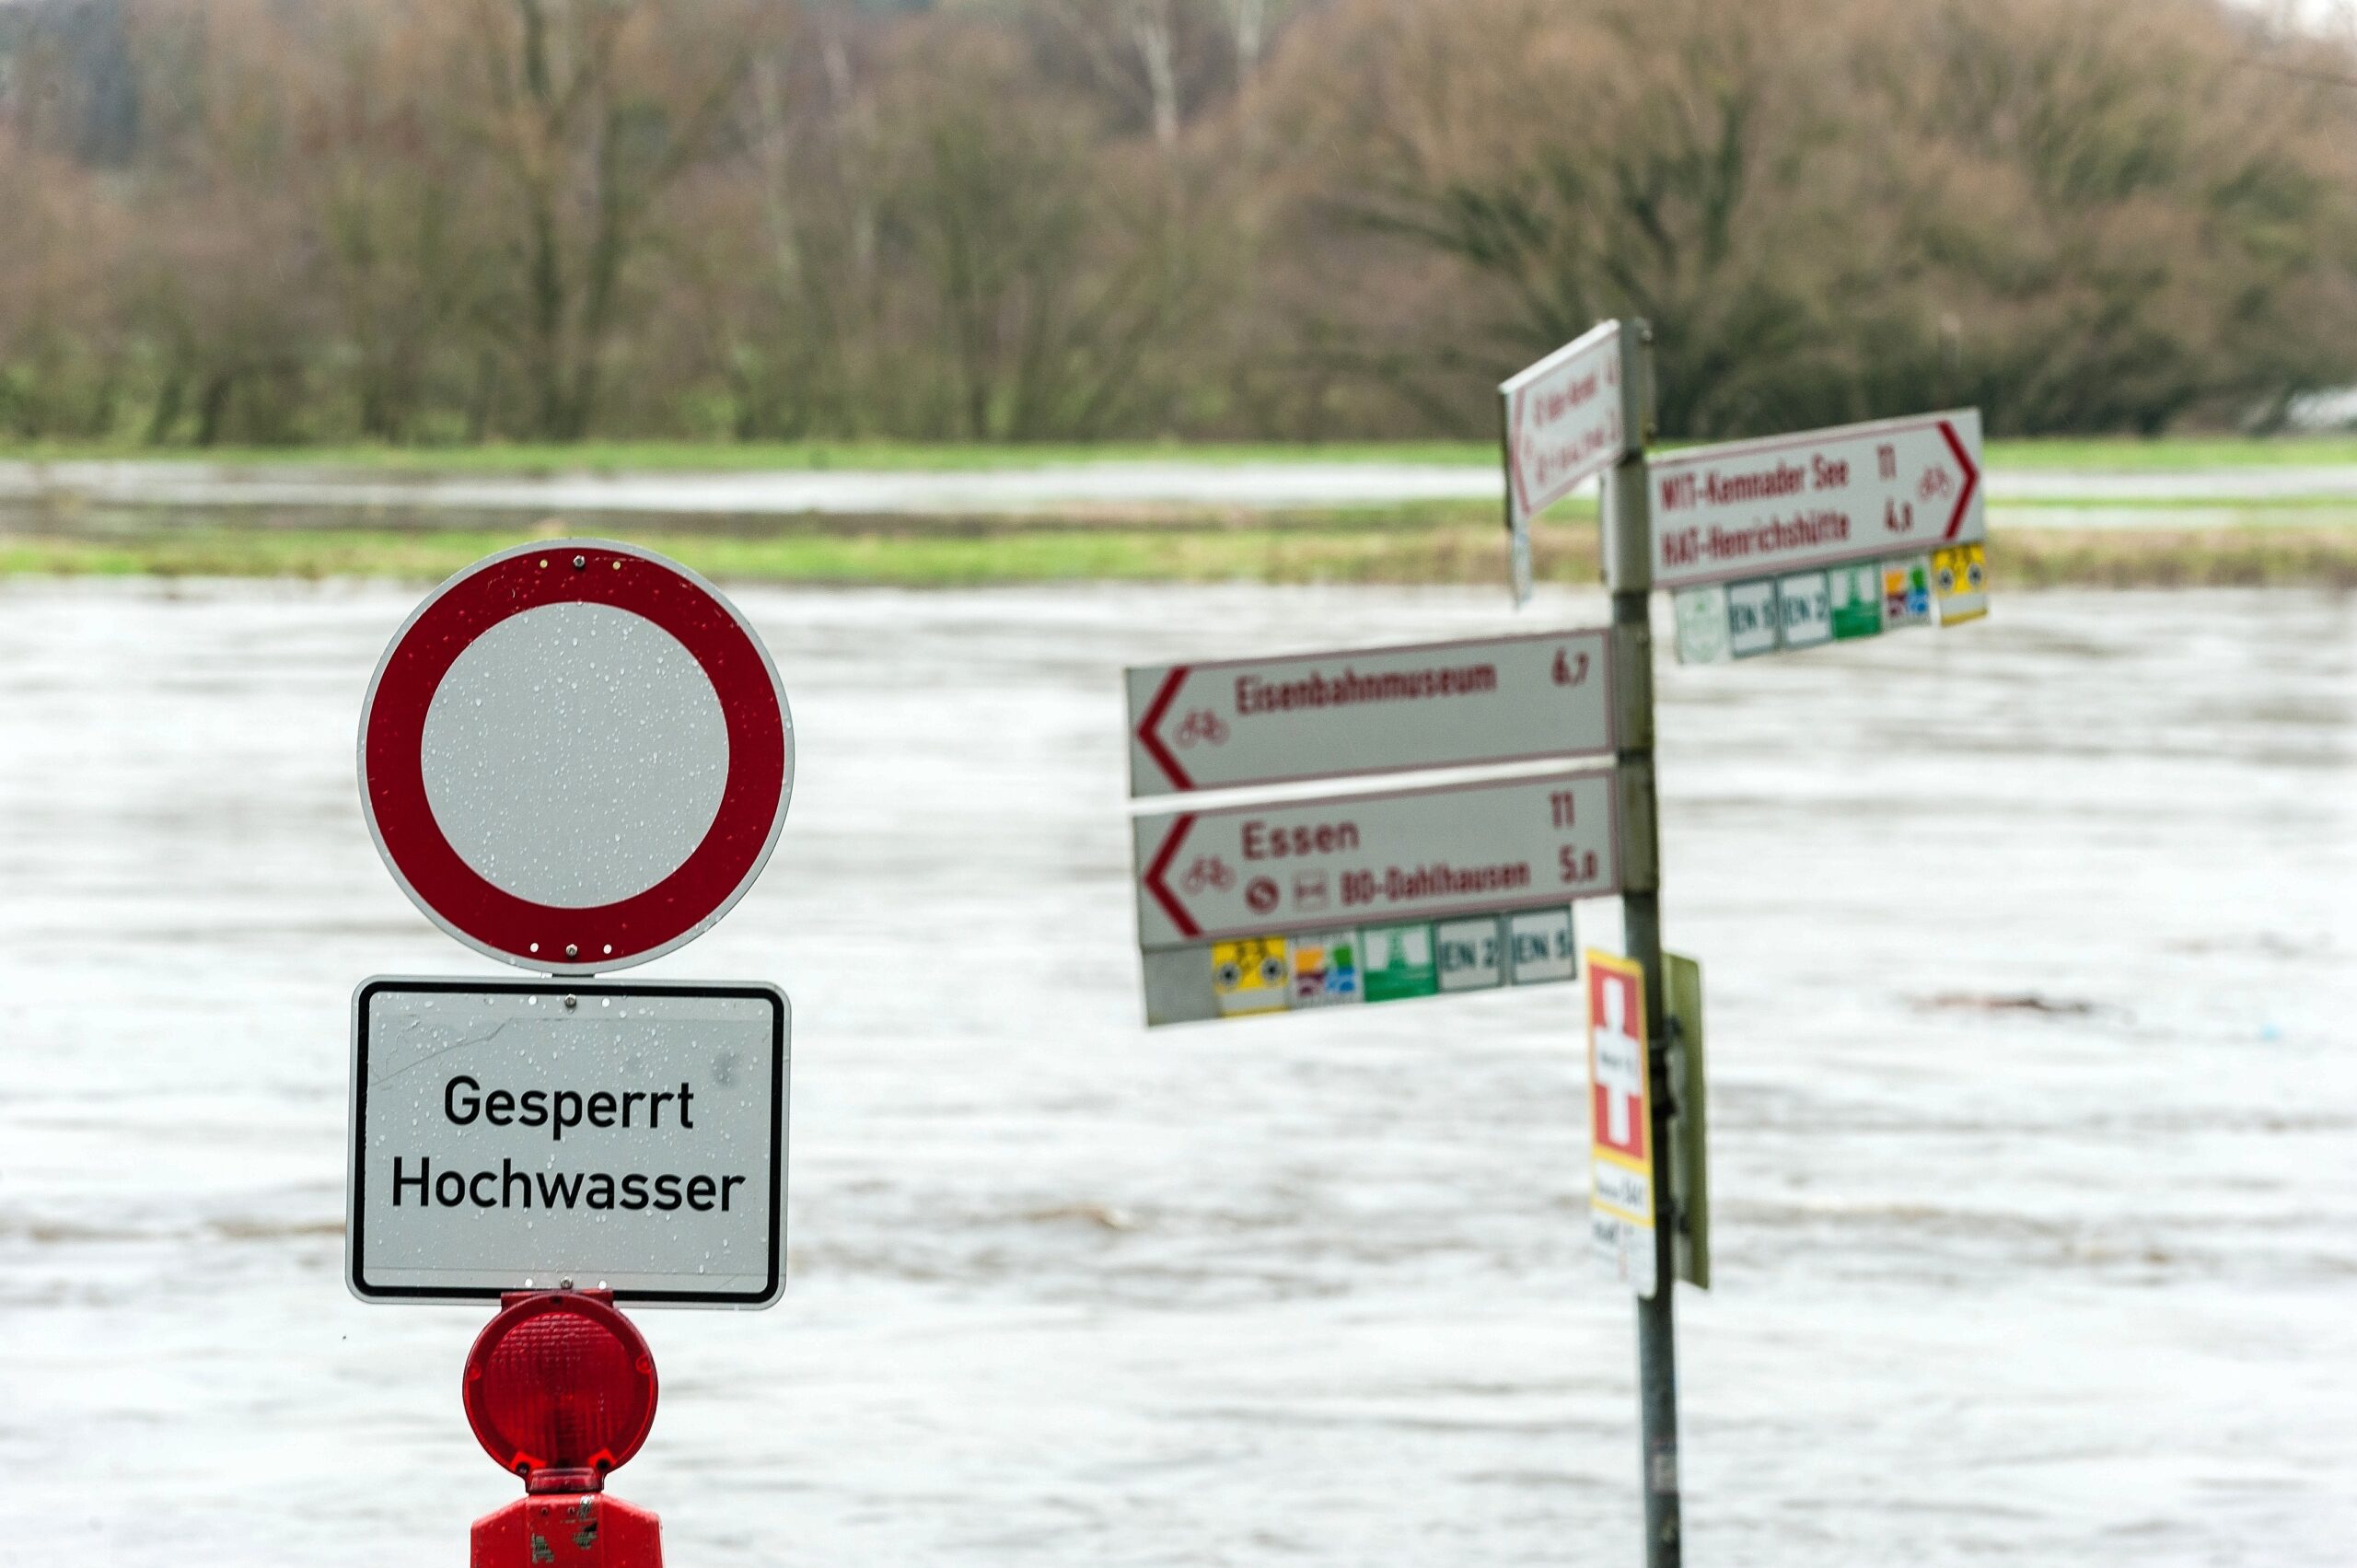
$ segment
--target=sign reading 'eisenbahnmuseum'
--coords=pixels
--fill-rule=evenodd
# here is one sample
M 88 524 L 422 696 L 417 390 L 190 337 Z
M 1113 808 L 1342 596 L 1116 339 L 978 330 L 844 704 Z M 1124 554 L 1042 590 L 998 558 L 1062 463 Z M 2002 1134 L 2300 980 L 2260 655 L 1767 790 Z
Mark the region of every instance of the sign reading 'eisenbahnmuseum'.
M 1613 752 L 1616 743 L 1611 707 L 1611 638 L 1600 629 L 1448 643 L 1132 668 L 1127 672 L 1132 792 L 1141 796 L 1346 775 Z

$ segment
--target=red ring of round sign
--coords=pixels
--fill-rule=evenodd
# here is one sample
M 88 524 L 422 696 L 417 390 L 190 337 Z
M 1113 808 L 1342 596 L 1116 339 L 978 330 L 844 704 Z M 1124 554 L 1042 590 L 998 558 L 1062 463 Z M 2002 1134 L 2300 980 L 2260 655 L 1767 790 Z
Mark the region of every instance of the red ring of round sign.
M 758 636 L 731 604 L 700 576 L 659 555 L 610 540 L 552 540 L 494 554 L 448 580 L 415 610 L 393 638 L 375 673 L 362 712 L 358 751 L 362 806 L 379 851 L 402 890 L 450 935 L 504 962 L 555 973 L 588 973 L 640 964 L 679 947 L 709 927 L 744 894 L 764 865 L 784 821 L 793 777 L 792 725 L 784 690 Z M 467 649 L 493 627 L 528 611 L 567 602 L 602 605 L 640 616 L 677 641 L 708 679 L 726 729 L 727 771 L 710 825 L 684 860 L 649 887 L 608 903 L 578 908 L 533 901 L 489 879 L 463 858 L 435 815 L 424 776 L 424 747 L 429 713 L 445 679 Z

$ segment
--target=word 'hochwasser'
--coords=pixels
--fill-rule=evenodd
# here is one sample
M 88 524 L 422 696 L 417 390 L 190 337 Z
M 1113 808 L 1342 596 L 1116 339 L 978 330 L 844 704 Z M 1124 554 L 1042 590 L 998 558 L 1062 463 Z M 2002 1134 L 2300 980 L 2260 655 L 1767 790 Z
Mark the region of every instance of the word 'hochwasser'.
M 391 1204 L 491 1209 L 729 1212 L 746 1175 L 631 1171 L 519 1170 L 511 1158 L 502 1158 L 497 1169 L 435 1169 L 431 1157 L 419 1156 L 413 1172 L 404 1156 L 392 1161 Z M 447 1081 L 441 1103 L 445 1118 L 451 1126 L 547 1128 L 552 1142 L 562 1142 L 567 1129 L 695 1132 L 692 1086 L 683 1080 L 676 1091 L 544 1089 L 487 1091 L 472 1074 L 459 1074 Z

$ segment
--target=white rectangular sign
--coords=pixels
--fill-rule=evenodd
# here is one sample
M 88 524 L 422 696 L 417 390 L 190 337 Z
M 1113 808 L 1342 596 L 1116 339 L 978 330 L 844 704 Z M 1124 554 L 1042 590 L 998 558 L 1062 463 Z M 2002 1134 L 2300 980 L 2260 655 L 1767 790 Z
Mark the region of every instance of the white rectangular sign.
M 1137 818 L 1133 823 L 1140 943 L 1147 951 L 1355 922 L 1367 924 L 1550 905 L 1616 893 L 1620 886 L 1616 775 L 1610 771 L 1551 774 L 1485 783 Z
M 1692 449 L 1655 458 L 1650 467 L 1654 587 L 1675 588 L 1713 582 L 1771 577 L 1801 568 L 1941 549 L 1985 540 L 1979 411 L 1963 410 Z
M 1624 388 L 1623 333 L 1620 321 L 1607 321 L 1501 384 L 1509 517 L 1516 602 L 1527 598 L 1531 585 L 1528 520 L 1619 461 L 1633 436 Z
M 1385 772 L 1609 753 L 1615 749 L 1608 633 L 1594 630 L 1484 640 L 1129 669 L 1131 793 L 1140 796 Z
M 1641 966 L 1620 956 L 1590 950 L 1586 955 L 1591 1144 L 1591 1237 L 1597 1251 L 1636 1295 L 1651 1299 L 1656 1289 L 1655 1159 L 1643 970 Z
M 347 1284 L 366 1301 L 482 1300 L 526 1289 L 610 1290 L 625 1304 L 769 1307 L 783 1291 L 788 1002 L 775 987 L 758 983 L 623 983 L 589 980 L 372 978 L 354 993 L 352 1151 L 348 1175 Z

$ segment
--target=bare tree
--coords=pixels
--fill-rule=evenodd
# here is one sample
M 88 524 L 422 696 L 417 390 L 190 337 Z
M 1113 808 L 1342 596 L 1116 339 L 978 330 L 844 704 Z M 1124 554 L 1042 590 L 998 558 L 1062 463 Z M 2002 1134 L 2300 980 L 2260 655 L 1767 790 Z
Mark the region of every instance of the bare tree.
M 575 440 L 589 432 L 598 406 L 607 355 L 618 326 L 627 270 L 645 243 L 657 202 L 686 168 L 711 145 L 777 11 L 755 0 L 465 0 L 472 13 L 471 126 L 491 156 L 515 215 L 498 247 L 511 275 L 512 300 L 487 314 L 487 325 L 517 349 L 531 392 L 533 432 L 552 439 Z
M 0 430 L 148 434 L 157 440 L 447 439 L 491 435 L 1371 435 L 1483 431 L 1495 375 L 1611 314 L 1655 319 L 1666 423 L 1680 434 L 1776 428 L 1972 399 L 2000 430 L 2270 425 L 2297 394 L 2357 377 L 2357 31 L 2232 0 L 942 0 L 936 6 L 736 0 L 0 0 Z

